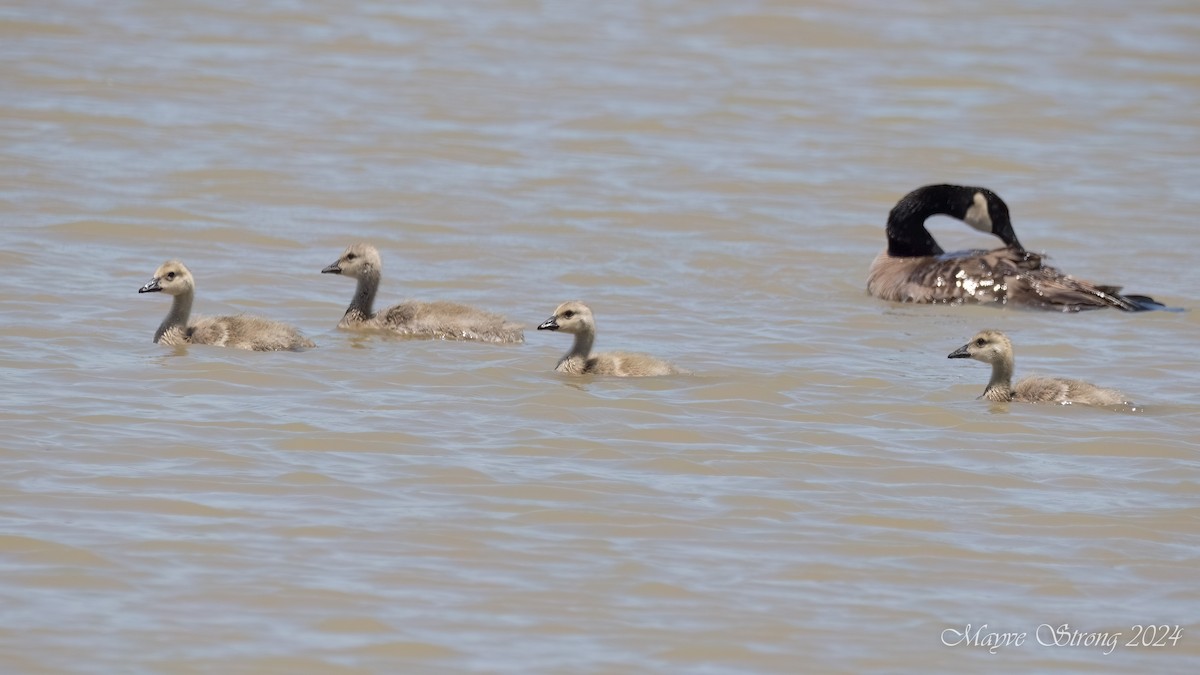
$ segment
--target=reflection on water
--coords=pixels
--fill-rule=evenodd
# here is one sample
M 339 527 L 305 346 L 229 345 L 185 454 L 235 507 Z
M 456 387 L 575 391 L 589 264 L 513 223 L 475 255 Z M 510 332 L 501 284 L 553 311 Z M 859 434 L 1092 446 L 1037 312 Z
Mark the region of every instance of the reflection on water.
M 865 270 L 882 246 L 887 209 L 914 186 L 943 181 L 990 186 L 1008 201 L 1021 241 L 1062 267 L 1190 310 L 1200 280 L 1193 258 L 1200 14 L 1188 3 L 971 8 L 937 0 L 900 10 L 889 4 L 667 2 L 578 6 L 502 2 L 483 7 L 304 4 L 27 4 L 0 11 L 3 67 L 0 260 L 0 456 L 1 662 L 5 672 L 369 672 L 424 671 L 709 672 L 1058 670 L 1180 672 L 1197 659 L 1197 396 L 1195 312 L 1061 316 L 984 308 L 891 305 L 866 297 Z M 321 267 L 353 240 L 378 245 L 387 263 L 378 303 L 443 299 L 492 308 L 526 325 L 524 346 L 406 340 L 336 330 L 350 289 L 320 276 Z M 197 273 L 196 315 L 252 312 L 293 323 L 321 346 L 311 352 L 266 354 L 150 343 L 164 308 L 135 294 L 155 264 L 177 256 Z M 1076 406 L 991 405 L 978 399 L 983 376 L 944 357 L 981 328 L 1001 328 L 1021 343 L 1017 372 L 1075 377 L 1122 390 L 1138 403 L 1134 414 Z M 566 298 L 586 300 L 601 318 L 597 349 L 651 352 L 696 374 L 644 380 L 565 377 L 552 371 L 566 344 L 531 329 Z M 1065 623 L 1082 632 L 1123 633 L 1111 655 L 1090 646 L 943 646 L 945 629 L 1027 633 Z M 1182 625 L 1183 639 L 1158 649 L 1124 644 L 1144 624 Z M 928 225 L 947 250 L 984 244 L 962 224 L 939 217 Z

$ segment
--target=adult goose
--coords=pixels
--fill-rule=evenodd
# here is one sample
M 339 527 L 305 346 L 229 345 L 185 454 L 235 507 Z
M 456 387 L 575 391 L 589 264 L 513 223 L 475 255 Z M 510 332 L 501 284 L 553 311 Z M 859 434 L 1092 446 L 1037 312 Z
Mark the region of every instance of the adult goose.
M 450 340 L 470 340 L 499 343 L 521 343 L 524 339 L 522 326 L 506 321 L 502 316 L 455 303 L 441 301 L 429 302 L 406 302 L 389 307 L 376 313 L 373 308 L 382 272 L 381 258 L 375 247 L 364 243 L 357 243 L 348 247 L 336 261 L 322 269 L 322 273 L 342 275 L 356 279 L 357 286 L 351 301 L 338 326 L 344 329 L 386 331 L 409 337 Z
M 154 342 L 166 345 L 200 344 L 258 351 L 299 350 L 316 346 L 291 325 L 251 315 L 238 315 L 201 318 L 189 323 L 194 298 L 195 282 L 188 268 L 179 260 L 169 260 L 155 271 L 153 278 L 139 289 L 138 293 L 161 292 L 173 297 L 171 309 L 155 333 Z
M 889 213 L 887 228 L 888 248 L 877 256 L 869 270 L 867 288 L 871 295 L 889 301 L 923 303 L 967 303 L 994 304 L 1068 312 L 1109 307 L 1130 311 L 1158 309 L 1163 307 L 1147 296 L 1120 294 L 1120 287 L 1098 284 L 1075 278 L 1043 263 L 1043 255 L 1026 251 L 1017 239 L 1010 220 L 1008 207 L 1000 197 L 986 188 L 942 184 L 921 187 L 904 196 Z M 947 215 L 961 220 L 977 230 L 995 235 L 1004 243 L 1004 247 L 992 250 L 973 250 L 945 253 L 925 227 L 924 222 L 933 215 Z
M 1024 378 L 1013 385 L 1014 356 L 1011 342 L 1005 334 L 997 330 L 984 330 L 975 335 L 971 341 L 949 354 L 947 358 L 970 358 L 992 365 L 992 376 L 981 398 L 996 402 L 1014 401 L 1034 403 L 1078 404 L 1100 406 L 1122 405 L 1128 403 L 1123 395 L 1116 391 L 1077 380 L 1039 376 L 1031 376 Z
M 686 372 L 669 363 L 647 355 L 627 352 L 592 353 L 596 329 L 593 313 L 587 305 L 578 301 L 568 301 L 559 305 L 551 317 L 538 326 L 538 330 L 560 331 L 574 336 L 573 346 L 562 358 L 556 366 L 556 371 L 574 375 L 592 374 L 626 377 L 662 376 Z

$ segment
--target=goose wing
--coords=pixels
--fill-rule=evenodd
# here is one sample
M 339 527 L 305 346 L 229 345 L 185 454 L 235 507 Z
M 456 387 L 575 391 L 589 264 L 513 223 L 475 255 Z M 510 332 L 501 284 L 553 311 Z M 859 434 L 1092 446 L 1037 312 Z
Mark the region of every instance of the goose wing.
M 199 319 L 187 329 L 187 339 L 193 344 L 201 344 L 257 351 L 294 351 L 315 347 L 314 343 L 305 337 L 295 328 L 287 324 L 257 316 L 243 314 Z
M 462 340 L 477 340 L 489 342 L 523 342 L 523 331 L 520 325 L 506 321 L 502 316 L 457 303 L 442 301 L 429 302 L 406 302 L 388 308 L 378 313 L 374 319 L 382 326 L 401 334 L 439 339 Z
M 1005 247 L 988 251 L 973 250 L 913 258 L 893 257 L 884 252 L 873 262 L 868 281 L 868 288 L 872 295 L 891 301 L 926 303 L 955 303 L 968 302 L 1009 304 L 1014 306 L 1068 312 L 1109 307 L 1130 311 L 1139 311 L 1163 307 L 1146 296 L 1120 294 L 1120 287 L 1093 283 L 1064 274 L 1056 268 L 1044 264 L 1044 256 L 1013 247 Z
M 1119 286 L 1097 284 L 1062 273 L 1056 268 L 1039 264 L 1036 268 L 1021 271 L 1008 280 L 1009 302 L 1020 306 L 1069 312 L 1110 307 L 1126 311 L 1141 311 L 1163 307 L 1148 297 L 1121 294 Z
M 1006 303 L 1008 295 L 1007 280 L 1024 272 L 1040 267 L 1040 256 L 1008 248 L 991 250 L 969 250 L 924 257 L 892 257 L 885 251 L 876 258 L 869 273 L 868 289 L 871 294 L 886 300 L 921 303 Z

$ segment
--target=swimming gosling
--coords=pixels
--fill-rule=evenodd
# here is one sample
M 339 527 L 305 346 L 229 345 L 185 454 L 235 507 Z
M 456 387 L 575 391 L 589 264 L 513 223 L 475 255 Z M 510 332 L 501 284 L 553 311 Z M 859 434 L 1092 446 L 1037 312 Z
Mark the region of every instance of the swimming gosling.
M 1012 343 L 1005 334 L 997 330 L 984 330 L 975 335 L 971 341 L 949 354 L 947 358 L 971 358 L 992 365 L 992 375 L 982 397 L 995 402 L 1013 401 L 1035 403 L 1080 404 L 1084 405 L 1107 406 L 1127 404 L 1125 397 L 1115 390 L 1103 388 L 1077 380 L 1038 376 L 1032 376 L 1021 379 L 1014 388 L 1012 384 L 1014 361 Z
M 188 268 L 179 260 L 169 260 L 155 271 L 153 278 L 139 289 L 138 293 L 162 292 L 173 297 L 171 309 L 155 333 L 153 342 L 166 345 L 200 344 L 258 351 L 298 350 L 315 347 L 314 343 L 305 337 L 295 328 L 286 324 L 255 316 L 241 315 L 201 318 L 188 325 L 194 297 L 195 281 Z
M 550 318 L 538 326 L 538 330 L 559 331 L 574 335 L 574 345 L 558 363 L 555 370 L 559 372 L 576 375 L 589 374 L 631 377 L 658 376 L 680 374 L 686 372 L 669 363 L 644 354 L 613 352 L 592 355 L 591 351 L 595 338 L 595 322 L 593 314 L 588 306 L 578 300 L 561 303 Z
M 362 330 L 382 330 L 413 338 L 452 340 L 469 340 L 498 343 L 520 343 L 524 341 L 523 330 L 520 325 L 509 322 L 502 316 L 463 305 L 444 301 L 426 302 L 407 302 L 395 305 L 377 313 L 373 311 L 374 300 L 380 282 L 382 270 L 381 258 L 375 247 L 365 243 L 357 243 L 348 247 L 336 261 L 322 269 L 322 273 L 347 276 L 357 279 L 357 287 L 350 304 L 338 325 L 341 329 Z
M 923 303 L 968 303 L 1010 305 L 1026 308 L 1071 312 L 1109 307 L 1129 311 L 1161 309 L 1162 305 L 1145 296 L 1120 294 L 1120 287 L 1093 283 L 1063 274 L 1056 268 L 1044 265 L 1042 255 L 1026 251 L 1017 239 L 1010 220 L 1008 207 L 1000 197 L 986 188 L 942 184 L 921 187 L 904 196 L 890 211 L 887 224 L 887 247 L 873 262 L 868 273 L 867 289 L 871 295 L 889 301 Z M 923 225 L 933 215 L 945 215 L 961 220 L 976 229 L 996 236 L 1006 245 L 1002 248 L 945 253 Z

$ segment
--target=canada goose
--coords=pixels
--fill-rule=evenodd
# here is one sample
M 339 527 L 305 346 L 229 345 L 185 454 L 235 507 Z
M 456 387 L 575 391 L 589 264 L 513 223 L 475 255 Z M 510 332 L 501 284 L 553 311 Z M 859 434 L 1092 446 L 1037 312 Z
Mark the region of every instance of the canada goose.
M 995 193 L 984 188 L 950 185 L 929 185 L 915 190 L 903 197 L 889 213 L 887 226 L 888 248 L 876 257 L 869 270 L 867 288 L 871 295 L 889 301 L 924 303 L 993 303 L 1067 312 L 1108 307 L 1129 311 L 1156 309 L 1163 307 L 1150 298 L 1136 295 L 1120 295 L 1120 287 L 1096 284 L 1065 275 L 1055 268 L 1043 265 L 1043 255 L 1027 252 L 1019 242 L 1012 227 L 1007 206 Z M 1005 243 L 1004 248 L 944 253 L 923 224 L 932 215 L 947 215 L 961 220 L 978 230 L 995 235 Z
M 193 276 L 185 265 L 177 260 L 170 260 L 161 265 L 155 272 L 153 278 L 139 289 L 139 293 L 162 292 L 173 297 L 172 307 L 155 333 L 154 342 L 166 345 L 201 344 L 259 351 L 297 350 L 315 347 L 314 343 L 306 338 L 296 329 L 286 324 L 251 315 L 241 315 L 200 318 L 189 325 L 189 318 L 193 302 L 195 285 Z
M 613 352 L 592 355 L 591 351 L 595 338 L 595 323 L 592 311 L 583 302 L 569 301 L 559 305 L 551 317 L 538 326 L 538 330 L 561 331 L 575 336 L 573 346 L 558 363 L 555 370 L 563 373 L 608 375 L 628 377 L 657 376 L 679 374 L 685 372 L 666 362 L 644 354 Z
M 345 275 L 357 279 L 357 288 L 349 306 L 339 323 L 339 328 L 348 329 L 384 330 L 411 337 L 453 340 L 472 340 L 501 343 L 520 343 L 524 341 L 522 326 L 506 321 L 502 316 L 452 302 L 405 302 L 375 313 L 373 309 L 374 299 L 380 282 L 382 266 L 378 251 L 369 244 L 357 243 L 348 247 L 338 260 L 322 269 L 322 273 Z
M 1013 387 L 1012 380 L 1014 365 L 1013 347 L 1010 340 L 1005 334 L 997 330 L 984 330 L 975 335 L 971 341 L 949 354 L 947 358 L 971 358 L 992 365 L 992 375 L 982 397 L 991 401 L 1002 402 L 1013 401 L 1035 403 L 1079 404 L 1103 406 L 1118 405 L 1128 403 L 1119 392 L 1076 380 L 1038 376 L 1025 377 Z

